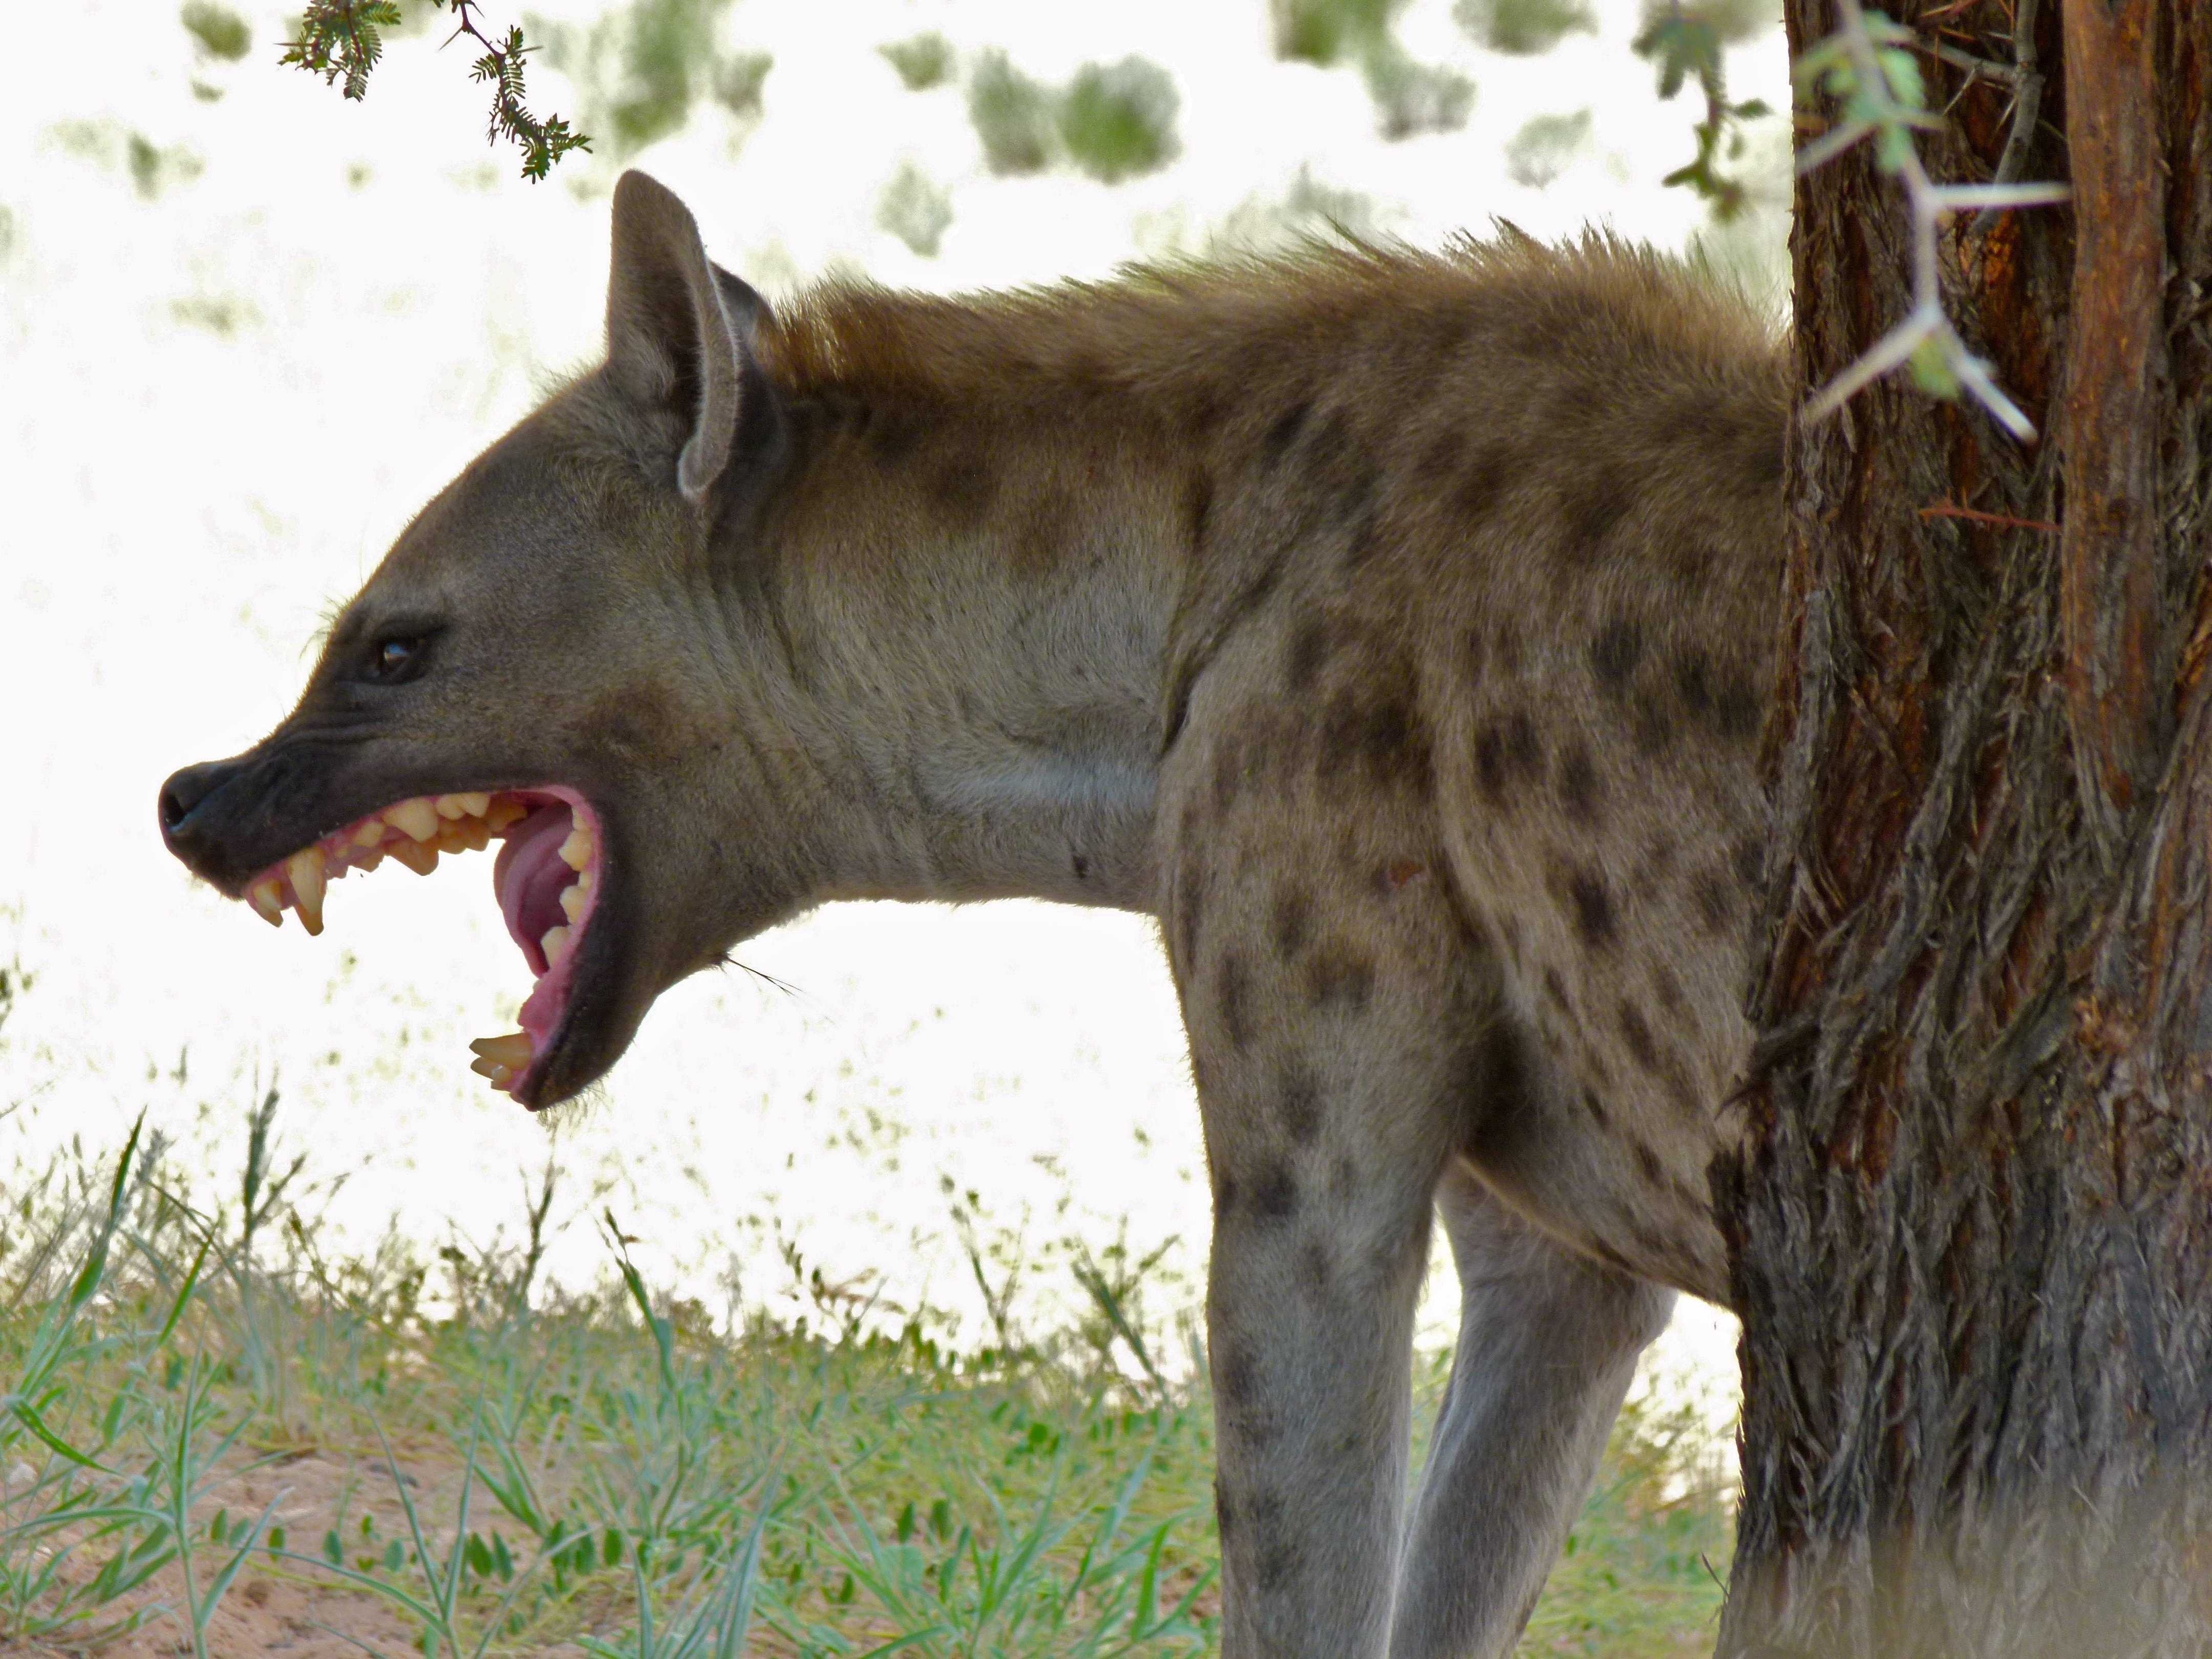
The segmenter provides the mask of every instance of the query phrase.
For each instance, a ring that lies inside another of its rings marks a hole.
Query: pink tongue
[[[576,875],[557,855],[572,827],[570,808],[562,802],[538,808],[511,830],[495,862],[494,880],[497,899],[511,936],[520,947],[534,974],[543,975],[547,968],[540,942],[546,931],[567,922],[558,896]]]

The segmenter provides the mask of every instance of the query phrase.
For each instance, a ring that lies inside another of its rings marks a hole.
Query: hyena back
[[[1635,1361],[1680,1290],[1718,1301],[1728,1288],[1705,1171],[1731,1139],[1722,1105],[1749,1043],[1740,994],[1765,816],[1753,763],[1778,599],[1785,370],[1768,330],[1742,304],[1677,263],[1599,238],[1554,250],[1517,237],[1441,253],[1341,249],[966,302],[829,285],[775,313],[706,258],[688,211],[635,173],[617,189],[606,362],[552,397],[425,507],[337,622],[295,714],[251,751],[176,774],[160,799],[172,849],[223,890],[318,926],[325,882],[391,853],[416,866],[499,836],[498,898],[538,981],[518,1034],[480,1042],[477,1070],[533,1109],[574,1094],[614,1063],[657,993],[762,929],[829,898],[1042,896],[1157,915],[1185,1011],[1216,1210],[1208,1304],[1228,1654],[1438,1658],[1509,1650],[1583,1495]],[[1462,1340],[1420,1489],[1403,1519],[1411,1320],[1434,1214],[1441,1214],[1463,1284]]]

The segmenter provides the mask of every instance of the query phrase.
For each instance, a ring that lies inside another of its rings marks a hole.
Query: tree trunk
[[[1952,223],[1942,240],[1947,310],[2045,436],[2019,446],[1970,404],[1933,402],[1895,376],[1791,439],[1785,661],[1765,757],[1779,815],[1753,1015],[1763,1035],[1746,1089],[1747,1152],[1713,1172],[1744,1318],[1744,1500],[1722,1655],[2087,1658],[2212,1652],[2212,0],[1905,0],[1890,8],[1927,43],[2012,66],[2016,6],[2025,11],[2041,97],[2017,178],[2070,180],[2074,204]],[[1797,375],[1807,395],[1844,368],[1910,307],[1911,222],[1902,197],[1863,146],[1799,181],[1793,242]],[[1937,181],[1988,181],[2005,153],[2018,80],[1970,73],[1929,51],[1918,58],[1946,125],[1919,146]],[[1831,0],[1787,0],[1793,53],[1836,28]]]

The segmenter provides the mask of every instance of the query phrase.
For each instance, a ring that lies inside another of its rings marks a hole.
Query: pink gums
[[[542,1060],[564,1016],[580,948],[600,897],[605,851],[603,824],[586,800],[578,793],[563,786],[550,786],[513,793],[550,797],[567,805],[572,823],[587,829],[592,837],[592,855],[587,869],[592,882],[581,913],[570,927],[569,944],[560,962],[547,969],[538,940],[526,939],[519,930],[525,920],[520,891],[533,872],[524,862],[516,840],[511,839],[501,856],[502,864],[515,852],[520,870],[511,866],[503,873],[514,879],[518,902],[511,911],[503,890],[501,902],[510,927],[538,981],[520,1011],[519,1024],[532,1041],[532,1058],[530,1066],[510,1080],[508,1092],[516,1094]],[[543,845],[542,855],[557,862],[558,839]],[[511,836],[520,831],[532,821],[526,818],[511,828]],[[504,889],[501,869],[495,865],[495,883]]]

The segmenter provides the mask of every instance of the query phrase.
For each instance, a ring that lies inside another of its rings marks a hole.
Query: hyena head
[[[392,855],[417,869],[501,838],[494,882],[506,923],[538,979],[514,1035],[478,1042],[476,1069],[533,1109],[573,1096],[613,1065],[659,992],[818,896],[838,815],[825,812],[770,651],[748,652],[726,610],[729,582],[711,567],[757,530],[788,447],[775,393],[746,345],[761,304],[746,285],[708,263],[693,217],[667,190],[634,173],[616,191],[605,364],[562,391],[483,453],[418,514],[332,626],[298,706],[268,737],[240,756],[180,769],[161,789],[159,819],[168,848],[195,872],[276,922],[289,905],[318,933],[325,883]]]

